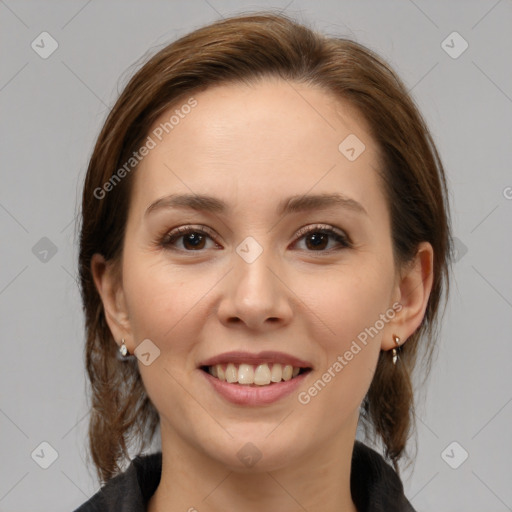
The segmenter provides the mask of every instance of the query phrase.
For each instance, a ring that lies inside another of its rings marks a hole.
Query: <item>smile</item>
[[[268,351],[257,353],[252,353],[244,351],[231,351],[204,360],[198,365],[198,369],[212,390],[226,400],[237,405],[250,406],[265,406],[280,400],[296,391],[303,381],[314,368],[310,362],[282,352]]]
[[[202,369],[214,377],[222,381],[244,385],[265,386],[284,381],[288,381],[309,370],[308,368],[296,367],[288,364],[284,365],[277,363],[264,363],[256,365],[245,363],[237,364],[229,363],[202,367]]]

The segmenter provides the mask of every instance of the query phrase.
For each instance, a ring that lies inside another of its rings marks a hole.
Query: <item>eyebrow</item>
[[[293,213],[324,209],[335,207],[344,208],[362,214],[368,215],[366,209],[357,201],[342,194],[336,193],[322,193],[324,194],[304,195],[298,195],[292,196],[280,201],[276,210],[277,215],[281,216]],[[145,216],[162,209],[179,208],[186,208],[198,211],[217,213],[226,213],[229,209],[227,203],[222,200],[212,196],[196,194],[172,194],[155,200],[146,210]]]

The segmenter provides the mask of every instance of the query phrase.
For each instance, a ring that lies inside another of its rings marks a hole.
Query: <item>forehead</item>
[[[159,197],[171,193],[206,193],[224,198],[228,203],[234,195],[239,206],[273,201],[283,195],[338,191],[362,201],[378,193],[376,170],[378,166],[377,148],[369,133],[368,125],[363,117],[354,107],[321,88],[277,79],[265,79],[252,84],[223,84],[182,98],[158,118],[148,133],[155,145],[143,159],[136,170],[131,206],[140,210]],[[347,155],[344,151],[352,149]]]

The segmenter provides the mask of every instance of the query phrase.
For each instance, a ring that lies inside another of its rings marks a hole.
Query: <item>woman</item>
[[[451,238],[444,170],[426,125],[401,81],[378,56],[354,41],[324,37],[280,15],[263,14],[227,19],[195,31],[158,52],[131,79],[109,115],[96,143],[84,184],[79,264],[87,331],[86,362],[92,390],[89,444],[103,488],[78,510],[174,511],[263,510],[296,511],[412,511],[400,481],[398,464],[413,429],[412,372],[421,353],[427,371],[435,342],[439,303],[448,290]],[[383,456],[355,439],[358,424],[382,442]],[[162,452],[140,456],[159,426]],[[141,442],[138,456],[122,471],[133,443]]]

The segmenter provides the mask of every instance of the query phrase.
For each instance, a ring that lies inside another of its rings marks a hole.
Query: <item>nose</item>
[[[262,330],[267,331],[281,327],[289,323],[292,317],[292,306],[293,294],[287,286],[283,275],[278,271],[279,265],[270,256],[269,251],[264,250],[256,260],[251,262],[246,261],[235,252],[233,256],[235,266],[223,282],[222,298],[219,305],[218,314],[222,323],[227,326],[241,324],[252,330]]]

